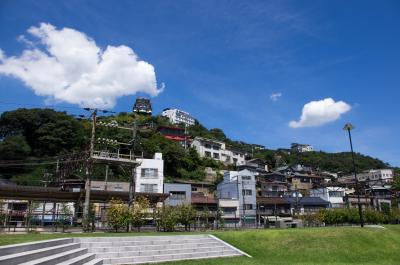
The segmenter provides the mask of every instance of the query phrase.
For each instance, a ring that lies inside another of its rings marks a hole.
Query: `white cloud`
[[[93,40],[83,33],[70,28],[57,29],[51,24],[41,23],[39,27],[32,27],[28,29],[28,33],[39,40],[39,44],[32,42],[23,37],[18,38],[28,45],[20,56],[7,57],[0,49],[0,73],[20,79],[38,95],[47,97],[47,101],[66,102],[82,106],[91,107],[111,108],[115,106],[118,97],[136,94],[138,92],[143,92],[155,96],[162,92],[164,85],[158,88],[154,68],[151,64],[141,60],[129,46],[108,46],[102,50]]]
[[[270,95],[270,99],[273,101],[277,101],[282,95],[283,94],[279,92],[277,93],[273,93]]]
[[[343,114],[347,112],[351,109],[350,105],[342,101],[335,102],[332,98],[327,98],[322,100],[316,101],[312,101],[304,105],[301,116],[299,121],[290,121],[289,126],[293,128],[308,127],[314,127],[338,120],[341,116]]]

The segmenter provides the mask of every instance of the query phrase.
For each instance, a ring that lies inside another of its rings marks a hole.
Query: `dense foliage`
[[[51,109],[23,109],[4,112],[0,117],[0,160],[7,164],[2,166],[0,177],[7,178],[12,178],[20,184],[29,185],[42,185],[43,176],[48,172],[55,172],[55,156],[60,156],[71,153],[87,150],[89,143],[91,124],[88,120],[78,120],[64,112],[58,112]],[[167,119],[159,116],[136,115],[125,113],[119,113],[118,115],[108,116],[99,116],[97,120],[104,123],[115,121],[124,126],[131,127],[136,123],[138,131],[132,146],[127,147],[143,153],[144,157],[151,158],[155,152],[162,152],[165,163],[164,174],[167,179],[177,179],[204,180],[204,167],[210,167],[217,170],[230,168],[212,159],[200,158],[196,151],[190,148],[185,149],[178,143],[165,138],[156,131],[158,125],[171,125]],[[229,139],[221,129],[216,128],[208,129],[196,121],[195,125],[188,127],[188,133],[193,137],[200,136],[226,142],[229,148],[245,152],[249,155],[263,159],[271,166],[286,164],[301,164],[323,170],[346,173],[352,171],[351,153],[333,153],[318,152],[296,153],[283,153],[273,150],[255,150],[254,145]],[[96,129],[96,138],[108,138],[117,140],[121,142],[132,142],[132,132],[98,125]],[[358,171],[374,168],[384,168],[389,166],[380,160],[367,156],[356,154],[356,165]],[[108,172],[109,180],[127,180],[130,175],[129,171],[118,166],[110,166]],[[93,179],[105,179],[105,165],[96,165],[93,169]],[[23,161],[14,165],[9,163],[16,160]]]
[[[360,220],[359,213],[357,208],[337,208],[335,209],[323,209],[319,210],[316,214],[308,214],[300,216],[304,221],[306,226],[316,226],[324,224],[329,225],[359,224]],[[390,208],[388,207],[380,212],[372,209],[363,209],[364,222],[368,224],[397,223],[400,223],[400,210],[397,208]]]

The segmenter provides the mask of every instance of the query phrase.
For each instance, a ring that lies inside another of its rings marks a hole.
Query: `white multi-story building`
[[[373,185],[383,185],[389,183],[393,181],[393,170],[391,169],[371,169],[373,170],[368,170],[361,173],[357,173],[357,177],[358,181],[363,182],[368,182],[368,184]],[[339,178],[339,181],[344,182],[349,181],[353,181],[354,179],[354,174],[345,176]]]
[[[306,144],[292,143],[291,146],[291,150],[294,152],[309,152],[314,151],[313,146]]]
[[[188,113],[184,111],[177,109],[172,109],[166,108],[168,109],[164,109],[161,115],[168,118],[172,124],[185,124],[186,126],[190,126],[195,124],[195,119]]]
[[[218,197],[220,199],[239,199],[239,214],[242,222],[249,223],[254,223],[256,216],[256,184],[255,175],[247,169],[240,171],[229,171],[225,172],[223,181],[217,185]]]
[[[139,192],[158,193],[163,193],[164,169],[164,162],[162,158],[162,153],[155,153],[153,159],[148,159],[140,158],[136,160],[140,163],[136,170],[135,192]]]
[[[219,141],[200,137],[196,137],[192,142],[191,146],[195,148],[200,156],[201,157],[209,157],[222,162],[226,164],[235,165],[245,165],[245,154],[241,152],[226,149],[226,146],[224,142]]]
[[[310,192],[310,196],[313,197],[319,197],[324,200],[329,202],[329,207],[332,208],[343,208],[344,206],[344,199],[343,199],[345,195],[345,188],[339,187],[325,187],[323,188],[311,189]]]

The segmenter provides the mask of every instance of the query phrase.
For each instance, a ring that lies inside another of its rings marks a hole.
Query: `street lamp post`
[[[348,131],[349,140],[351,149],[352,160],[353,166],[353,171],[355,180],[356,188],[357,195],[358,207],[359,214],[361,227],[364,227],[364,224],[363,213],[360,198],[360,193],[361,191],[359,183],[356,172],[355,160],[354,155],[353,147],[352,142],[351,133],[350,131],[355,128],[354,127],[352,124],[348,123],[346,123],[343,129]]]

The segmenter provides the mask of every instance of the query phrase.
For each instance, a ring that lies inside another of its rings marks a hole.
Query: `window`
[[[196,192],[197,191],[197,187],[192,187],[192,192]]]
[[[207,151],[205,151],[205,156],[207,157],[211,157],[211,152]]]
[[[169,198],[173,200],[185,200],[186,198],[186,192],[184,191],[170,191],[170,196]]]
[[[221,148],[219,146],[215,145],[213,145],[213,149],[215,150],[219,150]]]
[[[141,174],[142,178],[157,178],[158,176],[158,169],[156,168],[142,168],[141,170]]]
[[[342,197],[344,196],[344,192],[340,191],[329,191],[329,197]]]
[[[141,184],[140,187],[140,192],[155,193],[157,192],[157,184]]]
[[[219,159],[220,157],[218,153],[213,153],[213,157],[216,159]]]
[[[117,191],[122,192],[123,190],[124,189],[120,186],[115,186],[114,189],[114,191]]]
[[[244,204],[243,206],[244,210],[252,210],[253,209],[253,205],[251,204]]]
[[[205,144],[205,148],[211,149],[211,145],[209,144]]]
[[[243,189],[242,191],[242,195],[245,196],[251,196],[252,194],[252,190],[247,189]]]
[[[235,207],[223,207],[222,210],[224,214],[229,215],[234,215],[236,212],[237,208]]]
[[[242,176],[242,180],[251,180],[251,176]]]

